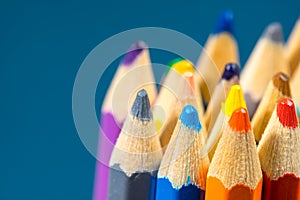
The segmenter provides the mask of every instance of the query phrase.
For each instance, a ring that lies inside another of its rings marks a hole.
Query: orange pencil
[[[238,108],[233,113],[229,121],[223,128],[223,133],[212,161],[208,173],[206,187],[206,200],[220,200],[218,199],[227,200],[261,200],[262,179],[262,175],[258,156],[256,150],[256,146],[247,110],[244,108]]]
[[[284,98],[278,102],[277,106],[274,111],[267,127],[266,128],[258,147],[258,152],[262,168],[264,181],[263,182],[263,193],[262,200],[300,200],[300,131],[294,104],[292,100],[288,98]]]

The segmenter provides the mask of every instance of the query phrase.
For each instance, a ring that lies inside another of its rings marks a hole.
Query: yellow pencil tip
[[[194,69],[193,65],[190,61],[186,60],[182,60],[178,62],[177,62],[172,65],[172,68],[177,71],[177,73],[181,74],[181,75],[185,73],[186,72],[190,72],[194,73]]]
[[[232,114],[236,109],[241,107],[246,108],[246,103],[243,94],[242,89],[240,85],[233,85],[230,90],[226,100],[225,103],[225,114],[230,117]]]

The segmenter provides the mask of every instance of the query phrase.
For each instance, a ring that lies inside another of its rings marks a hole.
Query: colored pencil
[[[296,102],[299,106],[300,104],[300,94],[299,90],[300,82],[300,62],[294,73],[292,77],[291,78],[291,88],[293,96],[293,99],[294,97]]]
[[[211,131],[217,118],[218,114],[221,109],[221,104],[225,102],[227,96],[232,85],[239,84],[239,77],[240,69],[238,64],[234,63],[227,63],[224,70],[222,77],[219,82],[215,89],[211,99],[207,107],[204,117],[205,123],[209,133]]]
[[[211,96],[224,70],[225,65],[230,62],[239,63],[239,59],[238,46],[234,36],[233,12],[229,11],[225,11],[221,13],[221,14],[218,22],[213,33],[210,35],[200,56],[197,65],[197,72],[200,73],[196,76],[197,80],[197,84],[199,84],[204,101],[206,105],[209,101]],[[203,76],[205,79],[204,81]]]
[[[207,156],[207,153],[203,152],[202,146],[204,145],[204,138],[201,132],[201,126],[196,108],[191,105],[187,105],[183,109],[169,144],[163,158],[159,169],[156,190],[156,200],[163,200],[167,199],[172,200],[181,200],[186,199],[195,200],[204,199],[205,189],[205,184],[206,176],[209,164],[209,160]]]
[[[237,108],[232,114],[229,121],[223,128],[223,133],[208,171],[206,187],[206,200],[214,200],[218,199],[229,200],[240,200],[245,199],[260,200],[262,187],[262,174],[258,156],[256,150],[256,146],[248,114],[247,109],[243,108]]]
[[[139,91],[130,112],[125,121],[112,153],[110,164],[108,199],[111,200],[124,200],[145,199],[153,200],[155,196],[155,184],[157,171],[162,157],[162,153],[158,136],[156,132],[149,101],[146,90]]]
[[[131,46],[118,68],[113,79],[105,97],[102,108],[100,121],[101,129],[99,134],[98,151],[96,166],[94,186],[93,200],[103,200],[107,198],[107,192],[109,168],[108,166],[111,153],[114,145],[118,136],[129,107],[128,102],[131,102],[129,94],[135,94],[134,91],[142,86],[148,91],[150,102],[153,103],[156,96],[156,90],[152,71],[150,63],[149,53],[146,45],[143,41],[138,41]],[[123,84],[125,80],[127,84]]]
[[[282,28],[279,23],[271,23],[265,30],[263,34],[258,41],[255,47],[247,61],[243,70],[241,74],[240,83],[245,93],[245,98],[247,103],[248,111],[251,119],[262,97],[269,82],[275,74],[279,72],[283,72],[288,75],[289,68],[287,67],[284,56],[283,47],[283,37]]]
[[[178,92],[177,101],[176,105],[177,113],[181,113],[184,106],[189,105],[190,105],[194,106],[197,110],[200,122],[202,127],[201,129],[205,139],[206,139],[207,130],[204,124],[203,110],[204,110],[202,102],[202,98],[201,98],[199,90],[196,90],[195,87],[194,78],[194,74],[191,72],[186,72],[182,75],[184,79],[181,79],[178,83]]]
[[[218,117],[211,132],[209,132],[208,139],[207,139],[205,148],[207,148],[207,151],[210,159],[211,161],[213,157],[218,144],[221,136],[222,134],[222,128],[228,121],[232,114],[234,110],[240,107],[246,108],[246,102],[245,102],[241,86],[239,85],[233,85],[230,90],[227,97],[225,102],[221,109],[220,109]]]
[[[291,92],[289,84],[289,77],[283,73],[279,72],[274,76],[273,77],[269,84],[259,105],[255,113],[251,122],[253,128],[254,136],[255,134],[255,139],[257,143],[259,142],[264,131],[267,125],[275,107],[276,107],[277,102],[281,99],[285,97],[291,97]]]
[[[300,15],[289,37],[285,47],[285,52],[286,58],[288,62],[290,69],[291,76],[292,76],[296,69],[296,68],[300,62]]]
[[[285,98],[279,101],[266,128],[258,147],[258,152],[263,173],[263,191],[262,200],[300,200],[300,135],[299,124],[297,118],[294,104],[292,100],[288,98]]]
[[[178,83],[184,80],[183,74],[186,72],[194,72],[194,68],[191,62],[184,60],[180,60],[173,63],[162,85],[158,96],[153,109],[153,113],[155,121],[157,131],[158,131],[162,148],[165,149],[171,137],[171,135],[176,125],[180,113],[177,108],[177,99],[179,91],[178,90],[179,88]]]

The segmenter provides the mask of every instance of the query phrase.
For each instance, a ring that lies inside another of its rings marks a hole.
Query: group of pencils
[[[286,43],[283,40],[282,29],[280,23],[271,23],[263,32],[242,70],[239,65],[238,46],[233,33],[233,17],[231,11],[225,11],[221,15],[215,30],[209,37],[196,65],[183,58],[177,58],[169,63],[169,70],[165,74],[158,94],[154,79],[148,48],[144,42],[138,41],[129,49],[119,66],[109,88],[103,104],[101,113],[98,155],[93,200],[166,200],[201,199],[212,200],[234,199],[241,200],[300,200],[300,147],[299,114],[297,107],[300,103],[300,31],[300,17],[297,21]],[[212,73],[215,69],[219,73]]]

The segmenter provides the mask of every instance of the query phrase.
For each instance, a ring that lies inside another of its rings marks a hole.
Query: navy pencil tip
[[[130,47],[125,56],[122,62],[125,66],[130,66],[134,61],[140,54],[143,50],[148,48],[148,47],[145,42],[144,42],[140,40],[137,41]]]
[[[269,25],[268,25],[263,34],[263,38],[264,37],[268,38],[275,42],[283,42],[283,33],[281,24],[277,22],[274,22]]]
[[[131,109],[131,114],[135,117],[142,121],[150,121],[152,118],[152,114],[149,100],[148,95],[146,91],[147,90],[141,89],[137,94],[135,100]]]
[[[185,125],[186,127],[199,131],[201,130],[201,125],[199,119],[197,110],[191,105],[188,105],[184,107],[180,116],[181,123]]]
[[[233,35],[234,35],[234,17],[233,12],[229,10],[226,10],[222,12],[220,16],[214,31],[215,34],[218,34],[222,32],[227,32]]]
[[[226,79],[228,81],[235,76],[239,77],[240,72],[240,68],[238,64],[236,63],[227,63],[225,66],[224,73],[223,71],[222,79]]]

